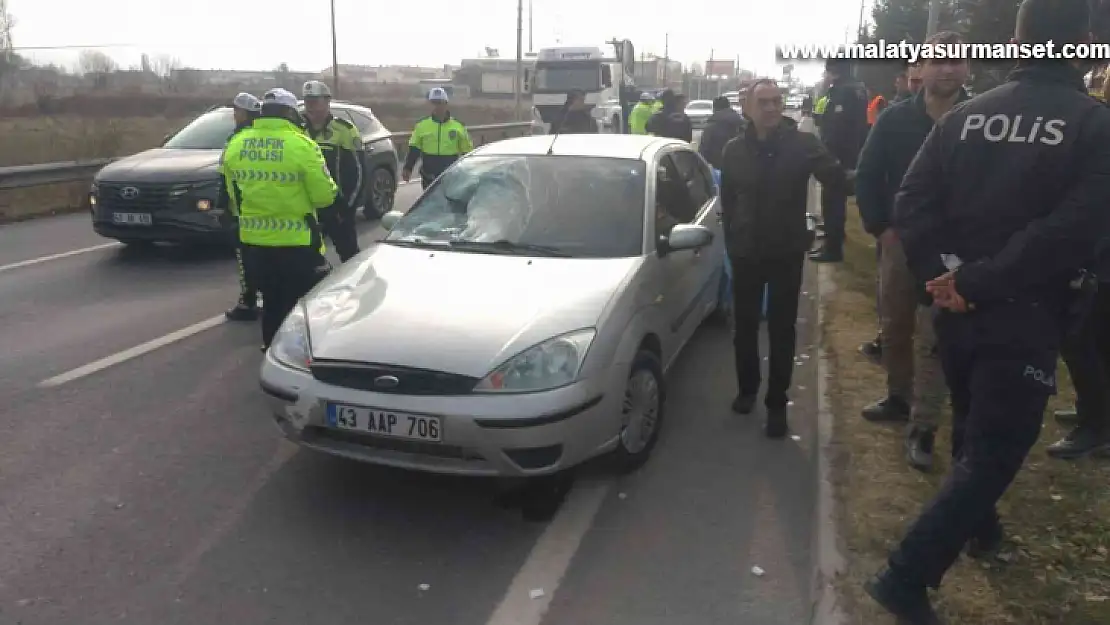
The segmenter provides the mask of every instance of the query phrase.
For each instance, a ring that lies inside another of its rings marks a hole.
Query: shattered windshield
[[[538,255],[607,258],[639,256],[642,252],[646,179],[644,163],[638,160],[584,157],[524,155],[474,156],[466,158],[447,171],[394,227],[385,239],[387,243],[449,246],[460,251],[508,254],[534,252]]]

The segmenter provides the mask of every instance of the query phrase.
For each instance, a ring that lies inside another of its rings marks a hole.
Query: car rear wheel
[[[374,170],[369,180],[369,200],[364,210],[364,214],[367,219],[379,219],[393,208],[396,186],[394,175],[387,167],[379,167]]]
[[[636,470],[646,462],[658,440],[664,414],[665,389],[661,364],[657,356],[650,351],[642,350],[635,357],[626,387],[622,410],[622,421],[618,444],[612,455],[619,471],[628,472]]]

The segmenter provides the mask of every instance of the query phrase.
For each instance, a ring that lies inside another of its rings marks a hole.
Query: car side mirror
[[[662,248],[668,252],[699,249],[710,245],[713,240],[713,233],[703,226],[690,224],[677,224],[672,228],[670,233],[665,239],[665,244]]]
[[[397,211],[390,211],[381,217],[380,224],[386,231],[392,230],[398,222],[404,215],[404,213]]]

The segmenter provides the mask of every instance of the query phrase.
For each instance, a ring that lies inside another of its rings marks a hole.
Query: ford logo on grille
[[[133,186],[128,186],[121,189],[119,193],[122,198],[128,200],[132,200],[137,198],[140,194],[140,190]]]
[[[380,376],[374,379],[374,387],[382,389],[391,389],[395,388],[399,385],[400,381],[397,377],[388,375]]]

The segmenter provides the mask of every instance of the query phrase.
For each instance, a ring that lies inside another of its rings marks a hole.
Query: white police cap
[[[651,93],[647,92],[642,92],[639,98],[641,102],[655,102],[655,97]]]
[[[326,83],[318,80],[313,80],[304,83],[302,91],[302,96],[306,98],[311,97],[331,97],[331,92]]]
[[[434,102],[440,101],[443,102],[448,102],[449,100],[448,96],[445,90],[439,87],[435,87],[430,90],[427,97],[428,100]]]
[[[294,94],[283,88],[275,88],[266,92],[263,97],[263,104],[276,104],[293,108],[297,108],[298,104],[297,98]]]
[[[245,92],[241,92],[234,98],[232,103],[235,108],[250,112],[257,112],[261,110],[261,101],[253,95]]]

